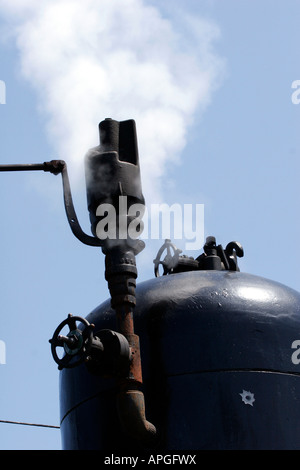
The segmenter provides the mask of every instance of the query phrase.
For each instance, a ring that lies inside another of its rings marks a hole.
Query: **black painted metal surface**
[[[161,277],[139,284],[136,291],[135,329],[140,338],[147,417],[160,431],[160,439],[155,450],[222,449],[300,449],[300,366],[292,363],[292,342],[300,337],[300,294],[284,285],[256,276],[232,271],[194,271]],[[91,375],[84,364],[74,369],[64,369],[60,374],[61,430],[63,449],[140,450],[140,445],[127,438],[121,431],[116,409],[116,394],[115,381]],[[116,328],[115,316],[108,300],[87,316],[88,321],[95,324],[95,330]]]

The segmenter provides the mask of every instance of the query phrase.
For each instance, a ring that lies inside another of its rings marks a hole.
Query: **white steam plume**
[[[15,38],[20,53],[22,73],[38,93],[39,107],[47,118],[47,131],[58,158],[66,160],[67,164],[80,169],[80,179],[83,174],[83,157],[89,148],[99,144],[97,123],[107,117],[119,120],[136,119],[144,194],[148,202],[154,194],[160,194],[160,182],[165,173],[167,164],[177,160],[185,145],[186,133],[196,111],[204,111],[222,77],[223,63],[213,51],[213,43],[218,37],[218,29],[212,24],[200,18],[184,16],[178,29],[170,20],[163,18],[158,9],[148,5],[146,0],[0,0],[0,13],[5,18]]]

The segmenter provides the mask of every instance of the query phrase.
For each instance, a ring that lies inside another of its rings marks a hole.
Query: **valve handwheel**
[[[54,333],[52,338],[48,341],[51,343],[51,350],[54,360],[58,365],[58,369],[69,368],[73,368],[86,360],[89,354],[93,340],[93,333],[94,325],[89,323],[87,320],[79,316],[74,316],[70,313],[67,318],[59,324]],[[65,354],[61,359],[57,352],[57,347],[63,347]],[[69,332],[65,335],[60,334],[65,326],[69,327]],[[82,330],[77,327],[77,322],[82,323],[84,326]]]
[[[165,242],[159,250],[157,254],[156,259],[152,262],[154,262],[154,268],[155,276],[160,277],[159,268],[160,263],[163,267],[163,275],[171,273],[173,269],[177,266],[179,260],[179,256],[182,251],[175,246],[169,239],[166,239]],[[162,261],[162,255],[166,250],[166,256]],[[171,250],[173,251],[173,256],[171,251]]]

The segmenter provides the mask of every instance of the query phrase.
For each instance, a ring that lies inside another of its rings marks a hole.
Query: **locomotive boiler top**
[[[145,394],[147,401],[147,413],[162,431],[161,445],[163,449],[240,448],[300,448],[300,420],[300,385],[299,366],[292,362],[292,343],[297,339],[300,323],[300,293],[279,283],[257,276],[236,271],[214,271],[191,271],[163,276],[138,284],[136,290],[135,329],[140,338]],[[92,376],[83,365],[74,369],[64,369],[61,373],[61,424],[63,440],[66,448],[73,448],[75,440],[80,441],[82,447],[98,448],[101,440],[104,450],[112,447],[129,449],[131,445],[119,430],[114,408],[108,403],[114,392],[114,381]],[[88,315],[87,320],[95,325],[95,331],[115,328],[115,316],[107,300]],[[91,433],[84,426],[84,431],[71,425],[74,414],[80,415],[83,402],[85,412],[90,407]],[[92,418],[93,410],[98,409],[97,417]]]

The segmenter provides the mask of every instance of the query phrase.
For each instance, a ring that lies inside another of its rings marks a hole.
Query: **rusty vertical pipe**
[[[119,388],[119,392],[117,398],[117,407],[121,424],[126,433],[132,437],[140,441],[146,446],[151,446],[155,443],[157,436],[157,432],[155,426],[146,419],[145,410],[145,402],[144,395],[140,388],[143,382],[139,338],[134,332],[133,311],[132,307],[126,306],[119,307],[116,311],[119,331],[125,336],[129,344],[131,352],[131,360],[127,377],[120,379],[118,384]]]
[[[141,358],[140,351],[139,338],[134,332],[133,311],[132,307],[125,305],[117,308],[116,312],[119,332],[124,335],[128,342],[130,347],[131,353],[131,361],[129,367],[128,376],[125,380],[125,384],[127,380],[129,385],[135,388],[143,384],[142,375]]]
[[[105,263],[106,268],[105,275],[111,295],[111,304],[116,313],[118,331],[126,338],[129,344],[131,354],[131,358],[127,373],[127,375],[118,379],[118,388],[117,405],[119,417],[122,427],[126,434],[139,441],[147,447],[153,445],[155,441],[157,433],[154,425],[147,421],[145,414],[145,404],[144,395],[141,389],[143,382],[139,337],[135,334],[134,327],[134,319],[133,314],[136,300],[135,297],[135,291],[137,272],[135,261],[135,255],[129,250],[124,251],[124,249],[118,247],[106,252]]]

